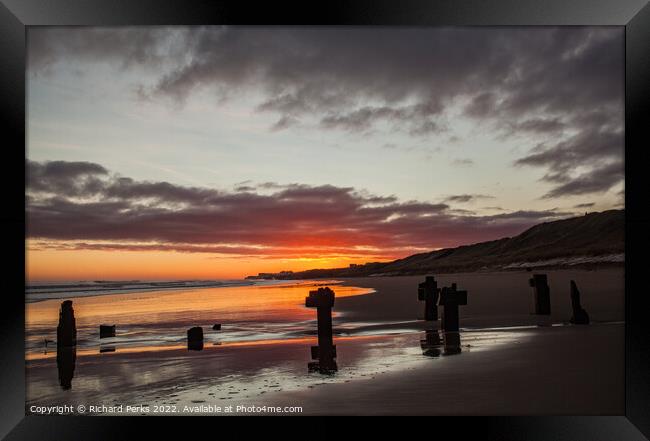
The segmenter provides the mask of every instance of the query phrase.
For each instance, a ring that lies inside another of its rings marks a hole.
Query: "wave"
[[[120,281],[108,281],[98,280],[94,281],[66,282],[58,283],[47,282],[34,284],[26,286],[26,302],[35,302],[52,299],[90,296],[159,290],[169,290],[224,287],[245,286],[260,284],[260,281],[240,280],[187,280],[165,281],[142,281],[138,280]]]

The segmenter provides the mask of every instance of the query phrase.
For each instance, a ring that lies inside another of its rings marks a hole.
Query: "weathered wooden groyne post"
[[[71,388],[76,361],[76,349],[77,337],[76,322],[71,300],[66,300],[61,303],[59,314],[59,321],[57,327],[57,366],[59,382],[62,389],[67,390]]]
[[[191,327],[187,332],[187,340],[188,350],[197,350],[199,351],[203,349],[203,331],[202,327]]]
[[[100,339],[102,338],[106,338],[115,337],[116,333],[116,325],[112,325],[102,324],[100,326]]]
[[[537,315],[551,315],[550,294],[550,289],[548,283],[546,274],[534,274],[532,278],[529,280],[529,284],[533,289],[534,293],[535,313]]]
[[[76,331],[76,323],[74,315],[74,311],[71,300],[66,300],[61,303],[59,314],[59,320],[57,328],[57,347],[71,347],[76,345],[77,332]]]
[[[574,324],[589,324],[589,317],[585,309],[582,308],[580,300],[580,293],[576,284],[574,280],[570,280],[570,293],[573,313],[570,322]]]
[[[323,373],[329,373],[337,370],[336,357],[336,347],[333,343],[332,316],[332,309],[334,304],[335,292],[328,287],[324,287],[309,292],[309,296],[305,300],[305,307],[317,308],[318,346],[311,347],[311,358],[319,361],[308,363],[309,370],[317,370]]]
[[[439,290],[434,276],[426,276],[424,282],[418,284],[418,301],[424,301],[424,321],[433,321],[438,320],[438,310],[437,306],[439,295]]]
[[[459,332],[459,305],[467,305],[467,290],[458,290],[456,283],[452,283],[451,287],[443,287],[440,296],[440,305],[444,307],[441,324],[441,330],[448,332]]]
[[[457,290],[457,283],[452,283],[451,287],[443,287],[440,296],[440,305],[444,307],[441,322],[441,328],[444,332],[443,336],[444,340],[444,355],[449,355],[461,353],[459,326],[459,306],[463,305],[467,305],[467,290]]]

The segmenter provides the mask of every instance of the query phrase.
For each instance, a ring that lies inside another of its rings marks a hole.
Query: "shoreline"
[[[50,291],[41,293],[35,293],[28,290],[34,286],[26,286],[25,303],[36,303],[49,300],[59,300],[103,296],[107,296],[117,294],[122,294],[154,292],[160,292],[222,288],[246,287],[255,286],[271,286],[294,285],[307,282],[309,280],[304,279],[302,280],[261,280],[257,281],[235,280],[229,281],[225,283],[216,282],[213,284],[174,286],[176,285],[158,286],[149,286],[125,288],[100,288],[84,290],[79,289],[73,290]],[[51,293],[52,297],[38,298],[28,298],[31,296],[40,294],[47,295]],[[184,283],[193,282],[193,280],[179,281],[177,283]],[[71,295],[58,296],[58,294],[69,294]],[[142,282],[143,285],[150,282]],[[75,285],[75,287],[80,287],[80,285]]]
[[[217,334],[207,330],[206,343],[210,344],[303,338],[315,333],[315,314],[303,305],[304,297],[299,292],[289,304],[282,304],[290,314],[276,320],[261,313],[248,318],[235,315],[231,320],[222,315],[232,309],[228,302],[219,307],[209,300],[209,296],[236,296],[244,301],[238,308],[257,307],[257,303],[250,303],[253,291],[262,296],[280,291],[297,289],[306,294],[314,286],[332,285],[338,294],[333,311],[334,332],[339,336],[392,334],[422,329],[426,324],[422,319],[423,304],[417,300],[417,285],[421,280],[420,276],[404,276],[307,280],[281,283],[175,290],[73,297],[75,307],[83,308],[76,319],[80,334],[78,344],[80,351],[91,350],[101,343],[118,347],[158,346],[181,345],[185,342],[185,330],[192,326],[212,326],[211,321],[224,323],[226,327]],[[583,301],[594,323],[621,321],[624,316],[622,295],[624,287],[623,271],[611,269],[595,273],[589,271],[565,270],[551,272],[549,280],[552,292],[552,316],[532,315],[532,291],[527,285],[530,273],[526,271],[509,271],[490,273],[466,273],[438,275],[439,286],[455,282],[469,291],[469,304],[460,308],[462,330],[567,324],[571,315],[568,287],[569,280],[575,279],[583,291]],[[58,298],[27,304],[27,334],[29,343],[26,355],[39,354],[45,347],[39,343],[46,339],[53,341],[58,312]],[[99,340],[95,334],[97,325],[111,321],[118,324],[118,337]],[[110,318],[109,311],[119,312],[124,308],[142,316],[140,322],[122,313]],[[163,314],[179,314],[179,307],[188,318],[166,323]],[[619,290],[622,296],[609,295]],[[260,323],[254,325],[250,319]]]
[[[214,288],[203,288],[146,292],[114,293],[96,296],[64,297],[73,300],[77,331],[77,349],[84,350],[101,344],[113,344],[119,347],[136,346],[167,346],[185,343],[187,329],[200,325],[206,332],[206,343],[277,339],[307,336],[312,332],[314,312],[304,306],[304,300],[311,289],[323,285],[323,281],[300,281],[295,283],[282,282],[241,286],[222,286]],[[40,353],[45,349],[46,339],[55,349],[56,329],[61,299],[50,299],[45,301],[26,304],[26,354]],[[343,286],[341,281],[328,281],[331,287],[336,283],[339,300],[348,296],[358,296],[372,293],[373,289]],[[98,331],[100,324],[115,324],[117,328],[116,337],[100,339]],[[222,324],[223,328],[216,332],[211,329],[214,323]],[[335,311],[335,318],[341,315]]]
[[[333,324],[338,370],[332,376],[308,371],[312,347],[316,341],[316,312],[303,306],[309,290],[324,284],[322,279],[292,285],[245,287],[181,294],[100,296],[74,303],[80,315],[77,326],[91,330],[106,311],[117,311],[141,328],[142,332],[116,320],[122,338],[101,340],[93,333],[75,350],[35,355],[26,360],[27,405],[85,404],[166,405],[235,404],[245,406],[303,406],[305,414],[465,414],[568,413],[595,414],[620,412],[624,387],[624,270],[610,269],[595,272],[575,270],[548,271],[552,311],[550,316],[531,315],[533,294],[528,282],[530,271],[436,275],[439,288],[455,282],[468,292],[468,304],[460,308],[460,353],[445,355],[447,348],[439,345],[430,350],[422,345],[423,340],[429,345],[428,329],[440,327],[440,323],[419,320],[424,308],[416,293],[422,276],[337,279]],[[575,280],[582,292],[582,303],[590,315],[591,325],[570,325],[569,280]],[[206,333],[203,351],[188,350],[184,336],[188,326],[205,325],[218,318],[224,330]],[[56,326],[56,302],[51,302],[52,316],[42,316],[49,330]],[[151,331],[162,336],[163,347],[143,343]],[[227,293],[237,293],[235,305]]]

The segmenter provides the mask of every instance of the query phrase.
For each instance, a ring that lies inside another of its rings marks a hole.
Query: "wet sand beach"
[[[574,415],[619,415],[624,413],[624,369],[623,324],[614,324],[589,327],[557,327],[508,332],[504,331],[497,336],[472,335],[468,332],[462,336],[464,345],[462,354],[437,358],[423,357],[419,362],[405,363],[401,369],[389,371],[348,383],[326,384],[309,391],[301,390],[286,392],[274,400],[276,406],[303,405],[305,413],[314,414],[361,415]],[[485,342],[475,342],[473,338],[486,338]],[[250,400],[250,406],[260,400]]]
[[[571,315],[571,305],[569,292],[570,280],[575,280],[582,293],[582,303],[595,321],[615,321],[624,319],[624,268],[606,268],[593,271],[584,270],[518,271],[461,273],[435,275],[439,286],[447,286],[454,282],[458,283],[458,288],[468,290],[468,304],[461,307],[462,326],[502,326],[528,324],[536,324],[541,317],[533,315],[533,295],[527,281],[533,274],[540,273],[548,274],[548,281],[551,292],[551,314],[548,321],[555,322],[568,321]],[[403,276],[399,277],[371,277],[343,279],[345,285],[368,287],[376,291],[373,295],[347,298],[337,301],[336,309],[352,321],[375,320],[412,320],[423,315],[423,305],[417,298],[417,284],[423,281],[424,276]]]
[[[343,285],[329,284],[336,292],[334,327],[338,371],[331,376],[307,371],[311,346],[315,344],[315,311],[304,307],[304,295],[323,281],[303,282],[300,287],[280,287],[273,307],[251,308],[251,298],[241,303],[223,300],[224,290],[244,290],[250,287],[220,288],[182,293],[143,293],[93,297],[93,301],[105,304],[104,310],[122,311],[115,318],[127,313],[124,304],[132,302],[131,311],[139,309],[139,327],[132,319],[131,332],[141,337],[136,344],[119,331],[127,325],[118,323],[118,338],[100,340],[92,334],[98,315],[84,315],[84,303],[73,298],[84,338],[73,354],[57,358],[56,348],[38,348],[38,336],[56,329],[56,316],[49,326],[49,308],[43,301],[38,313],[28,308],[28,332],[35,346],[27,352],[27,412],[34,405],[72,404],[174,406],[178,413],[216,413],[201,406],[259,406],[279,406],[300,406],[304,414],[623,414],[624,373],[623,269],[548,271],[553,313],[550,317],[532,315],[532,293],[526,282],[532,273],[522,272],[457,274],[436,276],[440,284],[457,282],[460,289],[468,289],[468,306],[461,306],[460,354],[445,355],[445,346],[425,352],[420,344],[431,324],[418,319],[424,307],[417,300],[417,286],[423,276],[344,279]],[[582,291],[582,301],[592,320],[591,326],[570,325],[569,280],[575,280]],[[198,321],[206,328],[206,339],[203,351],[188,351],[183,331]],[[186,305],[178,311],[150,311],[157,297],[175,296]],[[222,334],[210,332],[207,327],[221,304],[229,304]],[[204,292],[194,307],[186,302],[188,296],[199,296]],[[141,335],[145,327],[151,328],[146,338]]]

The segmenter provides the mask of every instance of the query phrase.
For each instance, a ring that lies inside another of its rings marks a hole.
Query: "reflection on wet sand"
[[[65,347],[59,346],[57,349],[57,363],[59,382],[62,389],[67,390],[71,389],[72,385],[72,378],[73,380],[76,361],[76,347]]]
[[[443,332],[435,330],[426,330],[424,339],[420,340],[420,345],[423,351],[423,355],[431,357],[437,357],[441,355],[452,355],[461,353],[460,334],[459,332]]]
[[[425,330],[425,339],[420,340],[420,344],[423,351],[423,355],[431,357],[437,357],[441,355],[441,351],[442,341],[439,331],[435,330]]]
[[[203,341],[188,341],[187,349],[190,351],[202,351],[203,349]]]
[[[460,334],[459,332],[444,332],[444,355],[450,355],[457,354],[461,353]]]
[[[337,351],[344,359],[335,375],[309,374],[305,370],[310,346],[318,344],[315,336],[299,339],[234,343],[225,343],[219,346],[206,344],[201,352],[187,352],[186,342],[161,350],[157,347],[118,347],[115,353],[98,354],[98,345],[91,350],[76,348],[82,370],[75,370],[72,390],[62,390],[56,376],[52,377],[56,364],[56,357],[39,358],[28,362],[29,383],[33,387],[27,390],[28,404],[85,403],[99,401],[112,405],[128,402],[139,402],[192,405],[198,401],[228,403],[258,403],[267,400],[282,399],[282,393],[304,393],[312,399],[316,391],[329,385],[350,383],[350,391],[359,380],[361,387],[367,380],[382,382],[383,374],[403,372],[407,376],[419,369],[426,369],[430,374],[446,372],[453,376],[460,375],[465,365],[470,373],[475,362],[491,357],[488,353],[507,348],[528,348],[537,341],[537,336],[554,345],[560,340],[557,336],[576,328],[566,327],[487,330],[462,330],[463,357],[444,357],[444,334],[438,333],[440,357],[432,358],[423,355],[419,340],[424,338],[422,330],[389,335],[340,336],[336,341]],[[468,364],[456,361],[469,355]],[[450,370],[449,363],[456,367],[461,366],[460,371]],[[429,340],[435,344],[435,333]],[[471,353],[466,353],[471,344]]]

